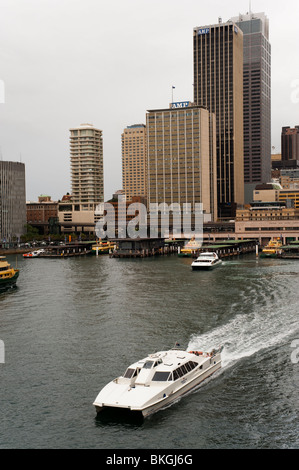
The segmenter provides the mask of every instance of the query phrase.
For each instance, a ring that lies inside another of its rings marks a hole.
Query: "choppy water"
[[[106,257],[56,260],[17,258],[21,272],[17,289],[0,294],[0,339],[5,343],[5,364],[0,364],[0,448],[49,448],[148,449],[299,448],[298,417],[299,364],[292,362],[292,342],[299,338],[298,306],[299,262],[273,260],[256,260],[254,255],[223,262],[223,266],[212,272],[192,272],[189,259],[172,257],[138,260],[117,260]],[[92,402],[103,386],[126,369],[127,365],[157,350],[170,349],[177,340],[187,349],[207,349],[224,345],[222,369],[195,391],[168,408],[159,412],[141,423],[128,422],[117,419],[97,419]],[[10,261],[15,265],[16,258],[11,256]]]

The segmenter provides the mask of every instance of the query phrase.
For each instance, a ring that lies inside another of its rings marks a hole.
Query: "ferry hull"
[[[192,266],[192,270],[195,271],[207,271],[212,270],[218,267],[223,263],[221,261],[211,265],[213,264],[207,265],[200,265],[196,266],[196,264],[193,264]]]
[[[209,271],[214,269],[220,265],[220,262],[219,264],[211,266],[192,266],[192,270],[195,271]]]
[[[114,249],[110,248],[104,248],[106,249],[101,249],[95,250],[97,249],[92,249],[92,250],[91,254],[93,255],[97,255],[97,254],[99,255],[108,254]]]
[[[166,407],[169,406],[178,399],[183,397],[197,387],[208,378],[221,368],[221,361],[213,366],[211,370],[207,370],[202,376],[195,379],[190,383],[185,386],[183,390],[179,390],[175,392],[168,397],[166,397],[163,401],[152,406],[144,409],[140,411],[145,418]]]
[[[196,250],[192,252],[180,252],[178,255],[178,257],[185,258],[191,258],[198,253],[198,250]]]
[[[19,276],[19,271],[16,271],[14,276],[10,278],[0,279],[0,290],[15,286],[18,278]]]

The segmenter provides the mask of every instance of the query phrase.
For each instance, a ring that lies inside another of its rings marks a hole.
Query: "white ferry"
[[[117,409],[124,409],[141,413],[143,417],[147,417],[162,408],[173,403],[177,399],[196,387],[202,382],[214,373],[221,368],[221,354],[222,348],[208,353],[197,351],[188,352],[183,350],[174,348],[175,349],[155,353],[129,366],[124,375],[117,378],[112,381],[105,386],[98,395],[93,403],[98,413],[104,409],[110,408]]]
[[[217,254],[213,252],[214,253],[209,253],[205,252],[207,253],[201,253],[199,257],[192,263],[192,270],[201,270],[212,269],[222,264],[222,260],[220,260]]]

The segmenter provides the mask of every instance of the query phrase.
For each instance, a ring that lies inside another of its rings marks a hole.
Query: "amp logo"
[[[198,35],[204,35],[209,33],[210,32],[210,28],[203,28],[198,30]]]
[[[294,349],[291,356],[291,360],[293,364],[298,364],[299,362],[299,340],[294,340],[291,345],[291,348]]]

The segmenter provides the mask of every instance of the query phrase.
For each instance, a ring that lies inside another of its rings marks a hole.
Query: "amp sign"
[[[198,30],[198,35],[204,35],[209,33],[210,32],[210,28],[203,28]]]
[[[182,108],[186,108],[189,107],[190,103],[190,101],[185,101],[187,102],[180,102],[172,103],[171,108],[172,106],[172,109]]]

